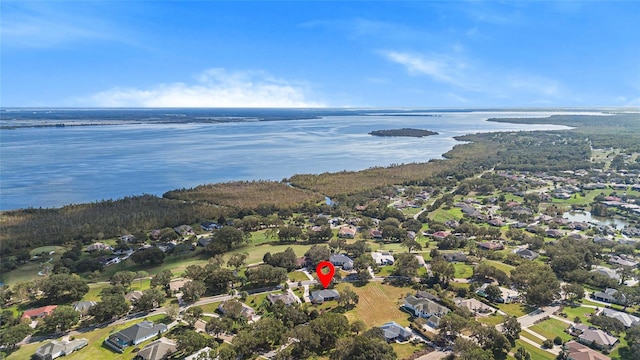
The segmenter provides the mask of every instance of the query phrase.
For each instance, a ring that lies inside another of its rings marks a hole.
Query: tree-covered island
[[[394,137],[398,136],[407,137],[423,137],[437,135],[440,133],[432,131],[422,129],[406,128],[402,128],[400,129],[376,130],[369,133],[370,135],[377,136]]]

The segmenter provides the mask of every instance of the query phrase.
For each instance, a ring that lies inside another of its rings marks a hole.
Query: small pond
[[[625,220],[609,218],[593,216],[589,211],[570,211],[563,214],[563,218],[570,220],[568,221],[584,222],[597,225],[605,225],[610,226],[621,231],[624,227],[630,224]]]

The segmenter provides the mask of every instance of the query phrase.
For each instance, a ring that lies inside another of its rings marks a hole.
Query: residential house
[[[391,253],[383,251],[375,251],[377,252],[372,252],[371,255],[376,264],[381,266],[386,265],[393,265],[395,261],[394,257]]]
[[[340,238],[344,238],[353,239],[355,236],[357,231],[355,227],[351,226],[344,226],[340,228],[338,235]]]
[[[616,255],[609,255],[609,257],[608,262],[613,265],[626,266],[628,266],[634,268],[638,266],[638,262],[631,260],[628,259],[624,257]]]
[[[479,243],[477,244],[478,248],[485,250],[495,251],[496,250],[500,250],[504,249],[504,246],[501,242],[497,241],[487,241],[489,242],[485,242]]]
[[[266,296],[268,300],[271,304],[275,304],[278,301],[282,301],[285,305],[289,305],[294,304],[299,302],[299,299],[290,292],[288,290],[287,292],[281,293],[270,293]]]
[[[179,226],[174,228],[174,232],[175,231],[181,236],[188,236],[195,235],[195,233],[192,227],[188,225],[181,225]]]
[[[465,308],[469,310],[476,315],[481,314],[488,314],[492,313],[496,311],[496,309],[492,307],[487,305],[476,299],[472,298],[468,299],[460,298],[454,298],[454,303],[460,308]]]
[[[342,267],[343,270],[352,270],[353,268],[353,260],[347,256],[343,254],[331,254],[329,260],[334,266],[337,266]]]
[[[222,226],[214,222],[209,221],[205,221],[200,224],[201,229],[205,231],[211,231],[220,229]]]
[[[563,232],[559,230],[555,229],[549,229],[545,230],[545,235],[548,237],[555,238],[559,238],[563,236]]]
[[[375,229],[371,229],[369,233],[370,237],[373,239],[382,239],[383,237],[383,233],[381,230]]]
[[[521,299],[521,295],[516,290],[508,289],[503,287],[499,287],[502,296],[498,299],[491,299],[495,301],[502,303],[508,303],[519,302]],[[487,286],[492,285],[489,283],[484,283],[481,287],[476,290],[477,294],[483,297],[487,297],[486,290]]]
[[[207,346],[199,350],[193,354],[188,356],[183,359],[186,360],[203,360],[201,359],[210,360],[216,360],[219,358],[209,358],[207,355],[211,349],[211,348]],[[202,353],[202,358],[201,356]]]
[[[141,298],[143,294],[142,291],[136,290],[125,294],[125,299],[131,303],[135,303],[137,301]]]
[[[454,253],[443,253],[442,256],[443,259],[449,262],[465,262],[468,260],[467,255],[461,252],[456,252]]]
[[[180,292],[183,287],[188,283],[192,281],[191,279],[176,279],[170,281],[169,285],[171,292],[175,294],[175,293]]]
[[[618,274],[616,270],[613,269],[600,266],[598,266],[590,272],[598,273],[606,276],[614,280],[620,281],[621,279],[620,275]]]
[[[618,311],[608,308],[604,308],[600,314],[600,315],[605,316],[619,320],[624,326],[628,328],[640,324],[640,318],[636,316],[629,314],[625,312]]]
[[[611,350],[619,340],[615,337],[599,329],[589,328],[582,331],[582,334],[578,335],[577,341],[583,344],[601,349]]]
[[[100,242],[97,242],[87,246],[86,251],[88,252],[101,251],[105,251],[109,250],[109,252],[112,248],[110,246]]]
[[[39,347],[33,355],[32,358],[35,360],[51,360],[63,356],[68,355],[73,352],[79,350],[88,345],[88,340],[83,338],[68,341],[64,341],[54,340],[46,344]]]
[[[439,323],[439,319],[450,311],[448,308],[428,299],[421,299],[416,297],[412,295],[408,295],[405,299],[404,306],[406,309],[411,310],[415,317],[421,317],[425,318],[430,326],[437,327],[437,323]],[[436,315],[435,321],[429,321],[432,316]]]
[[[213,240],[209,237],[200,237],[198,240],[197,245],[200,246],[205,247]]]
[[[125,234],[127,235],[122,235],[118,238],[122,241],[126,243],[133,242],[137,241],[136,240],[135,236],[131,234]]]
[[[21,319],[35,320],[36,319],[43,318],[50,315],[57,307],[57,305],[48,305],[50,306],[46,306],[27,310],[22,314]]]
[[[250,321],[253,320],[256,315],[256,313],[254,309],[248,305],[245,304],[241,302],[238,302],[241,304],[242,308],[239,315]],[[227,311],[225,305],[228,301],[223,301],[218,307],[218,311],[224,315]],[[234,301],[238,301],[236,300],[231,300]]]
[[[610,303],[619,304],[623,305],[626,301],[625,295],[621,294],[619,296],[615,295],[619,292],[615,289],[611,288],[607,288],[604,292],[597,291],[592,294],[592,298],[596,300],[605,302]]]
[[[584,345],[572,340],[564,344],[564,348],[565,348],[568,354],[567,360],[611,360],[611,358]]]
[[[515,253],[522,258],[529,260],[535,260],[539,255],[538,253],[528,249],[524,248],[520,249],[518,249]]]
[[[446,221],[445,221],[444,225],[450,228],[454,229],[460,226],[460,223],[458,221],[452,220],[448,220]]]
[[[415,297],[419,299],[427,299],[436,302],[440,302],[441,300],[438,296],[429,292],[425,291],[418,290],[416,293]]]
[[[495,227],[501,227],[505,225],[505,224],[503,220],[498,218],[495,218],[488,221],[488,224]]]
[[[80,312],[81,316],[87,316],[89,312],[90,308],[96,305],[96,301],[81,301],[74,304],[73,303],[74,310]]]
[[[134,325],[110,335],[104,342],[105,345],[122,354],[127,347],[137,345],[158,335],[167,331],[168,327],[164,324],[155,324],[150,321],[143,321]]]
[[[143,349],[138,352],[134,358],[136,360],[162,360],[166,359],[173,353],[177,351],[177,346],[176,342],[165,337],[161,337],[161,338],[150,343],[146,345]]]
[[[379,327],[383,330],[384,336],[387,342],[391,343],[396,341],[401,342],[407,341],[412,337],[412,332],[403,327],[396,322],[392,321],[384,324]]]
[[[434,240],[441,240],[445,238],[451,234],[451,232],[447,231],[438,231],[430,235],[432,236]]]
[[[320,304],[324,302],[325,301],[338,300],[340,296],[338,292],[336,290],[330,289],[326,289],[322,290],[316,291],[311,292],[310,297],[311,302],[318,304]]]

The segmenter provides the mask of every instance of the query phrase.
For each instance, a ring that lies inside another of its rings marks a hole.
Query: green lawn
[[[103,359],[119,358],[122,359],[133,359],[134,355],[132,351],[135,347],[141,348],[156,339],[151,339],[137,346],[131,346],[121,355],[106,347],[103,344],[104,339],[115,332],[123,329],[146,319],[137,319],[118,326],[109,326],[88,332],[84,333],[76,338],[86,338],[89,344],[84,348],[78,351],[64,357],[65,360]],[[36,349],[42,345],[48,343],[46,342],[36,343],[23,346],[17,351],[8,356],[6,360],[12,360],[29,359]],[[158,321],[165,317],[163,314],[158,316],[150,317],[145,320]]]
[[[516,340],[516,346],[511,350],[516,351],[518,347],[524,347],[526,351],[530,354],[532,359],[539,360],[555,360],[556,356],[538,347],[534,347],[534,346],[521,340]]]
[[[454,277],[457,278],[471,278],[473,275],[473,267],[464,263],[455,263],[454,266],[455,268],[455,272]]]
[[[426,344],[420,343],[417,345],[413,345],[412,343],[400,344],[396,343],[392,343],[391,345],[397,355],[397,359],[406,359],[410,357],[414,353],[422,350],[429,349]]]
[[[299,271],[293,271],[288,273],[288,277],[290,281],[298,282],[300,281],[304,281],[308,280],[308,278],[303,272]]]
[[[486,260],[483,262],[503,271],[508,275],[510,275],[511,271],[516,267],[506,264],[505,264],[499,261],[490,260]]]
[[[521,331],[520,333],[520,337],[523,337],[533,341],[540,345],[542,345],[543,341],[537,337],[525,331]]]
[[[550,340],[553,340],[557,335],[565,342],[574,338],[564,331],[569,325],[566,323],[559,320],[553,319],[548,319],[529,328],[532,329],[531,330],[545,337]]]
[[[582,307],[578,306],[578,307],[565,306],[562,311],[567,314],[567,319],[573,322],[576,317],[579,317],[582,323],[586,323],[589,318],[588,314],[589,315],[594,313],[596,309],[592,308]]]
[[[522,304],[515,303],[505,304],[497,304],[493,304],[501,310],[510,315],[518,317],[525,315],[533,311],[534,309],[526,305]]]
[[[488,316],[482,316],[477,318],[477,320],[481,323],[492,326],[495,326],[504,322],[505,320],[504,316],[493,313],[495,314]]]

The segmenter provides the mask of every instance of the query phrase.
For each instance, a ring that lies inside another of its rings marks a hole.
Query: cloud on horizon
[[[556,99],[561,97],[565,92],[562,85],[558,81],[542,76],[528,74],[506,70],[497,71],[467,60],[461,54],[429,56],[397,51],[385,51],[380,54],[389,61],[402,65],[411,76],[425,76],[437,82],[449,85],[455,88],[475,93],[482,93],[499,99],[512,98],[522,95],[532,95]]]
[[[223,68],[213,68],[204,71],[196,77],[196,82],[192,84],[182,83],[159,84],[147,89],[117,87],[96,93],[85,98],[74,99],[75,105],[105,107],[326,107],[323,103],[308,99],[311,91],[305,84],[292,82],[274,77],[262,71],[229,71]]]

